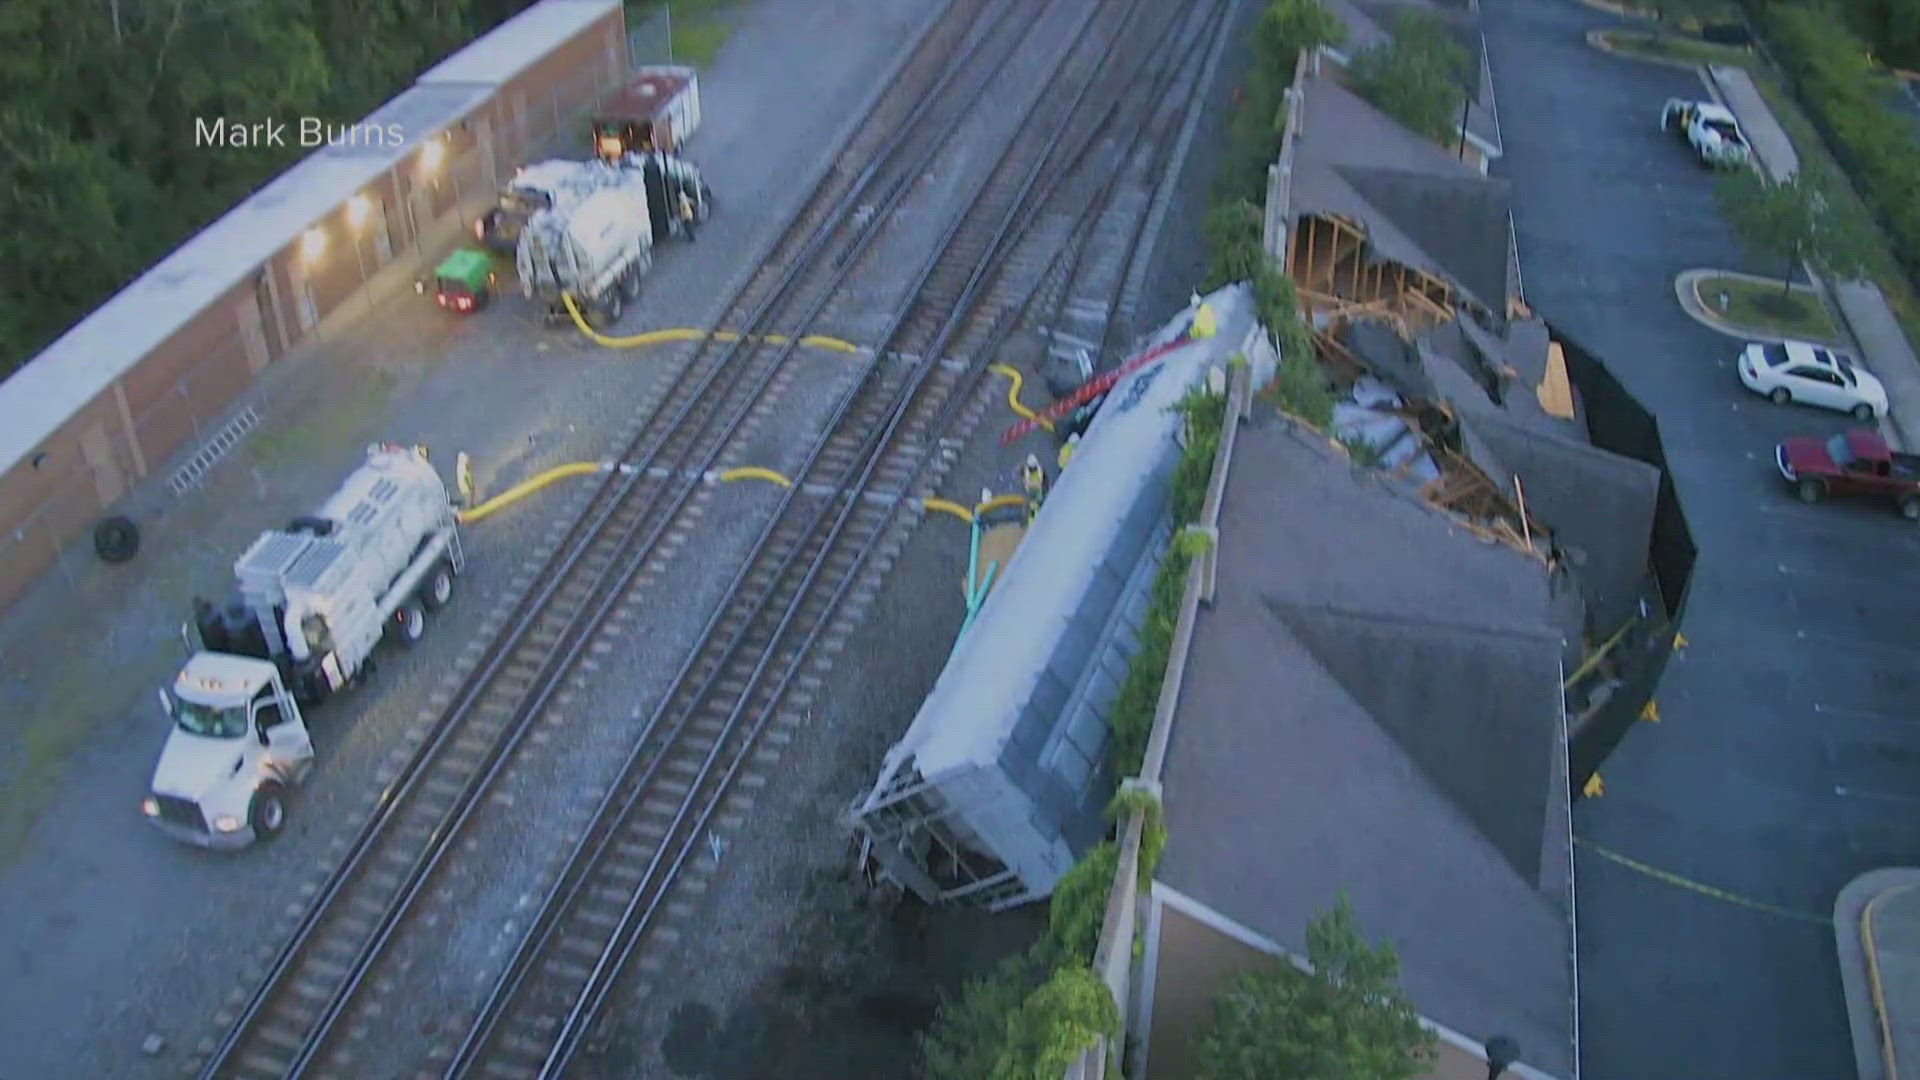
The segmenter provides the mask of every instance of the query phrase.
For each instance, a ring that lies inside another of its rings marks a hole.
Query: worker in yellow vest
[[[1022,468],[1022,482],[1028,509],[1028,522],[1031,523],[1044,501],[1047,487],[1047,478],[1043,468],[1035,455],[1029,453]]]

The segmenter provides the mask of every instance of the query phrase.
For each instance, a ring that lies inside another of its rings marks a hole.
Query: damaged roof
[[[1486,177],[1398,123],[1325,73],[1307,78],[1290,192],[1290,210],[1295,218],[1305,215],[1340,215],[1361,225],[1376,255],[1446,279],[1487,310],[1503,313],[1511,291],[1508,227],[1509,188],[1505,181]]]
[[[1166,884],[1284,945],[1303,952],[1305,926],[1345,892],[1368,936],[1393,943],[1401,962],[1401,983],[1417,1009],[1459,1032],[1506,1032],[1528,1049],[1528,1062],[1562,1076],[1574,1071],[1569,828],[1560,679],[1562,647],[1543,566],[1499,544],[1478,540],[1442,514],[1351,465],[1320,438],[1276,418],[1242,427],[1219,523],[1219,593],[1200,614],[1163,780],[1170,839],[1156,876]]]

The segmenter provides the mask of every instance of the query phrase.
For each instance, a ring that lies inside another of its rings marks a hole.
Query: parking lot
[[[1799,917],[1726,902],[1634,871],[1583,847],[1578,858],[1583,1073],[1602,1080],[1719,1077],[1790,1080],[1853,1075],[1854,1066],[1829,919],[1836,891],[1861,870],[1911,860],[1920,842],[1920,722],[1912,709],[1916,651],[1909,613],[1920,533],[1878,503],[1800,505],[1773,471],[1772,447],[1782,436],[1843,431],[1846,417],[1769,403],[1741,388],[1732,367],[1739,344],[1688,319],[1674,301],[1673,276],[1702,265],[1769,273],[1745,257],[1719,216],[1709,174],[1655,124],[1664,99],[1706,95],[1694,73],[1605,55],[1585,44],[1584,33],[1611,20],[1571,0],[1486,0],[1483,11],[1508,155],[1496,168],[1514,181],[1516,233],[1527,298],[1544,316],[1600,355],[1660,420],[1676,483],[1700,552],[1683,631],[1690,645],[1672,662],[1658,695],[1659,723],[1640,723],[1602,769],[1606,793],[1576,808],[1576,834],[1584,841]]]

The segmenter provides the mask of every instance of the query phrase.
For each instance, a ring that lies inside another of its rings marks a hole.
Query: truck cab
[[[298,706],[273,663],[259,659],[205,652],[195,655],[158,697],[172,724],[141,809],[148,820],[177,840],[211,848],[236,848],[276,836],[285,825],[287,790],[306,776],[313,763],[313,745]]]
[[[1662,128],[1680,136],[1692,147],[1703,164],[1723,168],[1744,165],[1750,156],[1749,147],[1734,115],[1725,107],[1711,102],[1670,99],[1664,105],[1662,113]]]

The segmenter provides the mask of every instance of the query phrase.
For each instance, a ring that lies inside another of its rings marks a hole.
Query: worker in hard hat
[[[1066,467],[1074,452],[1081,437],[1079,432],[1075,432],[1068,437],[1066,441],[1062,443],[1057,453],[1057,467],[1063,471]]]
[[[684,185],[680,188],[678,200],[678,208],[685,237],[691,242],[695,238],[695,217],[696,209],[694,200]]]
[[[1029,524],[1033,520],[1044,501],[1047,488],[1047,477],[1036,455],[1028,454],[1021,471],[1022,484],[1027,502]]]

